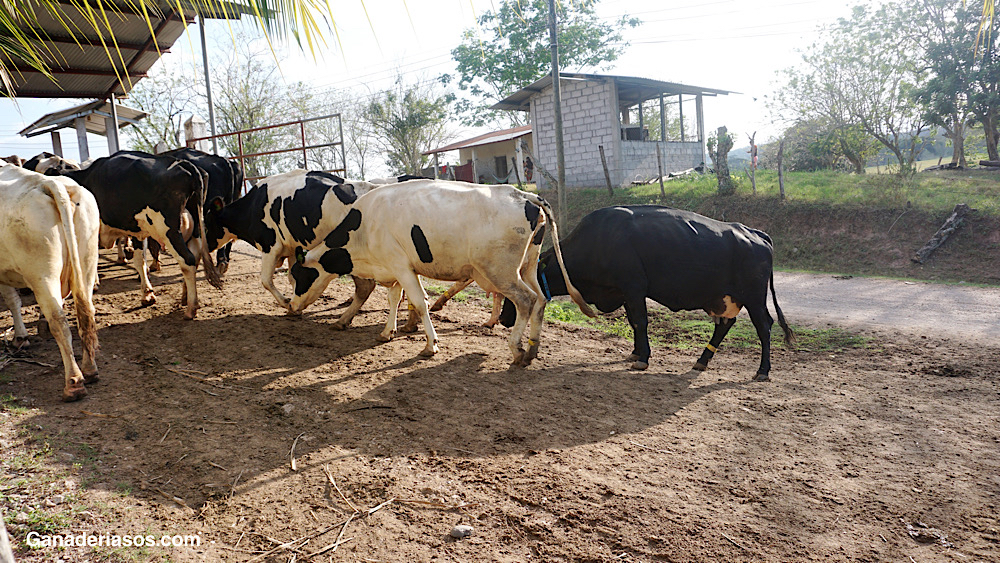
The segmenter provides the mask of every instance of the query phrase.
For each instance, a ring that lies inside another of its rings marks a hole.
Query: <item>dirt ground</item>
[[[688,372],[699,352],[655,349],[648,372],[628,370],[629,341],[571,325],[547,324],[538,360],[528,369],[510,370],[505,328],[481,328],[488,315],[486,299],[453,302],[434,318],[442,351],[432,359],[420,359],[423,333],[380,344],[374,339],[385,321],[385,293],[380,288],[346,333],[329,328],[353,287],[337,281],[303,317],[287,317],[258,282],[259,262],[245,246],[236,252],[222,292],[198,279],[202,308],[195,322],[181,320],[179,270],[169,261],[153,279],[159,301],[139,309],[137,276],[102,253],[96,302],[101,340],[101,380],[82,403],[61,404],[62,369],[20,362],[5,367],[0,394],[15,396],[21,411],[0,412],[0,445],[7,460],[34,455],[38,462],[0,465],[0,496],[14,541],[23,541],[31,511],[65,517],[54,533],[199,535],[201,546],[164,549],[20,549],[18,560],[305,561],[328,561],[441,562],[782,561],[999,561],[1000,552],[1000,346],[974,345],[941,336],[879,332],[868,350],[823,351],[775,349],[770,383],[752,383],[758,351],[721,348],[708,372]],[[58,350],[52,340],[34,344],[32,359],[58,365]],[[458,540],[450,535],[457,524],[470,525],[472,535]],[[26,320],[37,320],[37,307],[26,307]]]

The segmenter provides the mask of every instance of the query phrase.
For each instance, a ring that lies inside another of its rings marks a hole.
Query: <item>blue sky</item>
[[[710,131],[723,124],[737,134],[738,144],[756,130],[758,142],[781,132],[764,107],[764,96],[774,90],[777,70],[797,64],[799,53],[817,38],[819,28],[849,14],[849,2],[834,0],[763,0],[756,2],[729,0],[602,0],[598,5],[598,17],[612,19],[626,14],[640,18],[644,25],[628,31],[629,48],[613,68],[602,72],[664,80],[743,93],[705,100],[706,126]],[[301,80],[318,89],[343,89],[361,96],[388,87],[399,69],[408,79],[421,80],[455,70],[449,51],[460,43],[462,30],[473,27],[477,16],[499,4],[494,0],[365,0],[340,0],[332,3],[340,40],[330,37],[329,47],[317,62],[294,47],[279,48],[280,66],[286,81]],[[18,131],[46,113],[72,106],[74,101],[20,99],[17,106],[9,100],[0,100],[0,154],[32,155],[51,148],[48,135],[27,139],[17,136]],[[191,66],[201,56],[198,26],[192,24],[166,57]],[[222,49],[230,41],[230,30],[224,22],[207,23],[209,44]],[[68,129],[62,132],[63,149],[70,158],[77,154],[75,133]],[[106,139],[90,135],[91,156],[107,155]],[[480,132],[456,127],[458,139]],[[721,72],[714,66],[716,61],[727,62]],[[566,71],[597,72],[592,67]]]

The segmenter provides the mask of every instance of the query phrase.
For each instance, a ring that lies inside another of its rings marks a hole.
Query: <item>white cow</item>
[[[448,281],[472,279],[486,291],[502,293],[516,305],[517,317],[509,338],[514,365],[525,366],[537,355],[545,298],[537,280],[537,264],[546,223],[551,222],[552,236],[561,263],[558,235],[550,206],[542,198],[507,185],[486,186],[431,180],[417,180],[385,186],[359,197],[342,221],[334,227],[320,225],[316,231],[328,231],[322,242],[307,253],[299,247],[290,273],[295,285],[295,295],[288,306],[297,313],[316,300],[332,279],[341,274],[370,279],[389,287],[389,319],[379,339],[386,342],[395,334],[397,308],[404,290],[422,320],[428,343],[419,355],[430,356],[437,352],[437,340],[418,275]],[[595,315],[566,277],[568,292],[585,314]],[[529,317],[531,321],[527,353],[520,345]],[[337,322],[341,323],[361,305],[354,304]]]
[[[71,179],[59,176],[46,176],[12,165],[5,165],[0,168],[0,291],[12,313],[16,338],[24,339],[28,336],[20,314],[21,301],[16,288],[27,287],[32,290],[60,350],[65,371],[65,382],[62,399],[66,401],[79,400],[87,394],[84,384],[98,381],[98,371],[95,360],[98,343],[92,296],[97,279],[98,246],[100,227],[99,210],[94,196]],[[73,295],[79,334],[83,344],[82,369],[75,361],[69,324],[63,309],[64,298]]]

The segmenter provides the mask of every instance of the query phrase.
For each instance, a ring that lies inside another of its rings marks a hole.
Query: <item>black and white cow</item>
[[[423,321],[427,342],[420,355],[430,356],[437,352],[437,336],[431,322],[419,275],[447,281],[472,279],[486,291],[501,292],[515,303],[517,315],[509,340],[514,365],[527,366],[537,353],[545,301],[536,277],[537,262],[546,223],[551,222],[557,257],[559,244],[550,206],[542,198],[507,185],[484,186],[431,180],[417,180],[380,187],[358,198],[343,220],[327,231],[322,243],[306,253],[302,248],[296,250],[296,261],[290,268],[296,291],[289,308],[297,313],[316,300],[333,278],[342,275],[371,279],[389,287],[389,319],[379,339],[386,342],[395,334],[397,308],[404,290]],[[594,315],[566,277],[565,285],[585,313]],[[531,322],[527,353],[520,345],[529,317]],[[354,306],[340,318],[354,313]]]
[[[384,185],[405,182],[411,180],[427,180],[432,178],[417,175],[405,174],[395,176],[393,177],[384,177],[371,179],[369,182],[377,185]]]
[[[81,166],[75,161],[61,157],[52,153],[47,152],[43,152],[23,162],[22,166],[29,170],[47,175],[59,175],[67,171],[74,170],[80,170]]]
[[[16,288],[28,287],[32,290],[60,350],[65,372],[63,401],[79,400],[87,394],[84,384],[98,381],[98,370],[95,360],[98,342],[92,295],[97,279],[98,245],[100,226],[98,205],[92,194],[69,178],[42,175],[14,165],[3,165],[0,169],[0,293],[12,313],[15,339],[24,340],[28,335],[21,316],[21,300]],[[73,295],[77,325],[83,349],[81,367],[75,361],[70,327],[63,309],[64,298]]]
[[[153,238],[171,253],[180,266],[184,280],[182,303],[186,303],[185,318],[194,320],[198,306],[195,278],[198,262],[203,259],[207,280],[218,289],[222,284],[205,243],[204,205],[206,178],[205,172],[189,162],[165,156],[158,156],[138,151],[120,151],[110,156],[98,159],[85,169],[63,172],[92,192],[100,208],[102,246],[109,249],[119,237]],[[140,274],[143,294],[142,302],[147,305],[155,300],[146,265],[141,252],[136,252],[133,263]]]
[[[260,278],[262,284],[275,298],[281,307],[287,308],[290,300],[275,287],[273,280],[275,269],[285,259],[291,259],[298,247],[311,248],[320,242],[325,233],[322,226],[328,224],[337,225],[360,194],[366,193],[375,187],[372,183],[360,181],[345,182],[342,178],[326,172],[299,169],[264,178],[244,196],[227,206],[218,197],[209,202],[206,224],[209,247],[216,248],[238,238],[247,242],[263,253]],[[358,286],[369,294],[374,287],[374,282],[361,281]]]
[[[762,352],[760,365],[754,380],[768,380],[770,368],[770,332],[773,322],[766,304],[769,284],[775,309],[787,343],[794,337],[774,296],[772,265],[773,250],[771,238],[765,233],[737,223],[725,223],[691,212],[658,206],[646,205],[601,208],[585,216],[563,243],[565,267],[585,300],[604,312],[611,312],[624,305],[629,322],[634,331],[634,349],[629,358],[633,369],[647,369],[650,353],[647,331],[647,297],[675,311],[704,309],[717,324],[710,342],[692,369],[705,370],[721,342],[735,322],[738,312],[745,307],[761,341]],[[551,251],[541,256],[539,280],[553,296],[567,294]],[[513,319],[513,312],[506,302],[500,320],[508,327]]]
[[[162,154],[184,160],[194,164],[206,172],[208,176],[208,182],[206,188],[206,202],[219,198],[227,205],[233,202],[240,197],[244,180],[244,174],[242,169],[236,161],[190,148],[179,148]],[[220,274],[224,274],[228,268],[232,243],[220,247],[216,254],[216,265]]]

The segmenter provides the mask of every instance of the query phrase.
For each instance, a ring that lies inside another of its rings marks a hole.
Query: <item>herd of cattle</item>
[[[588,303],[606,313],[623,306],[635,334],[631,368],[646,369],[649,359],[647,296],[674,311],[704,309],[716,322],[714,334],[693,369],[704,370],[744,306],[761,340],[761,361],[754,380],[767,380],[770,368],[770,333],[773,322],[766,305],[768,288],[787,343],[793,337],[774,295],[771,240],[766,234],[737,223],[723,223],[693,213],[656,206],[622,206],[600,209],[586,216],[567,238],[560,242],[551,207],[543,198],[508,185],[481,185],[403,176],[381,183],[345,180],[327,172],[296,170],[264,178],[240,198],[244,177],[239,165],[226,159],[187,148],[160,155],[125,150],[80,166],[49,153],[0,167],[0,291],[12,314],[15,341],[27,339],[17,288],[31,288],[58,344],[65,369],[64,401],[85,397],[85,384],[97,381],[97,332],[92,299],[97,280],[98,249],[120,244],[140,275],[142,304],[155,301],[144,252],[130,247],[152,240],[176,258],[183,275],[184,317],[193,320],[199,307],[194,277],[200,263],[210,284],[220,289],[232,241],[242,239],[262,252],[260,282],[289,313],[298,314],[319,297],[333,278],[350,274],[356,283],[354,301],[331,327],[344,330],[378,283],[389,288],[388,321],[377,339],[387,342],[396,333],[398,305],[406,292],[411,315],[403,331],[421,321],[427,338],[421,356],[436,354],[438,341],[429,313],[472,281],[495,296],[492,319],[512,328],[508,341],[515,366],[526,366],[537,356],[545,303],[555,295],[568,295],[587,316],[597,315]],[[72,294],[83,351],[81,365],[76,362],[63,300]],[[419,276],[457,283],[429,310]],[[295,294],[287,298],[273,283],[275,269],[286,259]],[[541,252],[546,226],[551,231],[552,249]],[[528,349],[521,347],[527,329]]]

